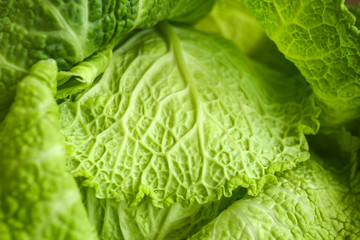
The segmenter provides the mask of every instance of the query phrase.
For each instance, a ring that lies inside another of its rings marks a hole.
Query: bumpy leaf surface
[[[268,35],[277,45],[279,49],[289,60],[293,61],[311,85],[324,111],[323,120],[324,126],[334,126],[344,123],[349,123],[360,118],[360,30],[355,26],[355,19],[345,6],[342,1],[312,0],[291,1],[275,0],[243,0],[248,8],[261,23]]]
[[[8,240],[29,239],[45,240],[54,239],[97,239],[96,235],[88,220],[76,183],[71,174],[67,172],[65,160],[65,150],[63,138],[60,132],[58,107],[53,98],[56,88],[56,81],[57,69],[55,61],[42,61],[33,66],[28,75],[19,83],[15,100],[7,116],[0,126],[0,239]]]
[[[290,169],[300,162],[309,159],[308,148],[304,133],[314,133],[318,127],[316,119],[319,112],[315,109],[306,84],[301,79],[287,78],[247,59],[234,45],[224,39],[164,24],[159,28],[141,32],[131,38],[115,52],[108,68],[100,79],[87,91],[71,98],[60,105],[62,130],[68,145],[68,166],[74,175],[87,178],[83,184],[96,188],[98,198],[114,198],[138,202],[148,194],[157,206],[169,205],[175,201],[203,203],[231,195],[231,191],[239,186],[247,187],[250,194],[257,194],[265,183],[275,179],[273,173]]]
[[[205,15],[214,1],[202,0],[138,0],[134,1],[126,0],[78,0],[70,1],[48,0],[8,0],[0,2],[0,120],[3,119],[13,99],[17,82],[24,76],[29,68],[38,61],[51,58],[56,60],[60,70],[68,70],[75,64],[82,61],[94,53],[100,50],[118,43],[124,34],[136,29],[148,28],[165,19],[172,19],[178,21],[190,21]]]
[[[329,161],[314,155],[311,160],[301,164],[297,169],[282,174],[277,185],[271,184],[264,187],[264,191],[256,197],[246,197],[236,202],[196,234],[188,239],[309,239],[360,239],[360,184],[359,167],[356,160],[351,165],[347,165],[349,159],[337,163],[337,167],[329,166]]]

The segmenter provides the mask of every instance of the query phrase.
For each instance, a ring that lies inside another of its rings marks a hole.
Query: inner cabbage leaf
[[[83,186],[95,187],[97,198],[114,198],[136,204],[147,195],[152,199],[155,206],[165,206],[176,202],[189,203],[194,202],[203,203],[231,195],[232,190],[240,186],[247,188],[249,194],[256,195],[265,183],[275,180],[274,172],[292,169],[297,163],[309,159],[308,146],[304,134],[316,133],[318,126],[317,118],[319,111],[314,105],[311,93],[305,82],[297,77],[290,78],[248,59],[230,42],[222,38],[162,23],[158,28],[143,31],[135,35],[115,51],[109,66],[100,79],[85,92],[73,96],[60,104],[62,131],[66,139],[68,152],[68,166],[74,176],[83,177]]]
[[[268,38],[260,23],[246,8],[242,2],[242,0],[217,0],[211,11],[207,16],[203,18],[195,25],[195,29],[220,35],[234,42],[246,55],[255,60],[263,63],[274,69],[290,75],[300,74],[294,64],[286,59],[282,53],[277,48],[273,41]]]

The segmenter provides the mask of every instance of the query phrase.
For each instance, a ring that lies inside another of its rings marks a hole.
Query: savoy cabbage
[[[346,6],[343,1],[307,0],[290,1],[274,0],[135,0],[78,0],[74,1],[52,0],[6,0],[0,3],[0,239],[286,239],[360,239],[360,130],[358,124],[360,117],[360,40],[359,24],[360,6]]]

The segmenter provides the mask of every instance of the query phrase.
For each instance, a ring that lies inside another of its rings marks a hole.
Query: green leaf
[[[68,71],[61,71],[59,74],[57,82],[58,82],[58,91],[55,97],[60,99],[68,97],[70,95],[78,93],[92,85],[96,78],[98,78],[105,70],[107,68],[112,56],[112,49],[108,49],[98,53],[73,67]]]
[[[343,123],[355,123],[360,117],[360,31],[355,25],[355,19],[345,6],[342,1],[308,0],[294,1],[272,0],[265,1],[259,0],[243,0],[252,14],[259,20],[270,38],[274,41],[282,53],[295,64],[311,85],[320,104],[324,110],[322,117],[323,127],[339,126]]]
[[[88,90],[60,104],[62,130],[68,145],[68,165],[74,176],[85,178],[83,185],[94,187],[98,198],[114,198],[135,204],[139,202],[147,195],[153,200],[153,204],[160,207],[179,202],[186,204],[193,202],[204,203],[231,195],[232,190],[240,186],[248,188],[249,194],[256,195],[265,183],[276,180],[274,173],[293,168],[296,164],[309,158],[308,148],[304,133],[315,133],[318,128],[317,117],[320,111],[315,107],[308,87],[302,79],[286,77],[246,58],[232,43],[221,38],[186,29],[173,27],[164,23],[159,28],[143,31],[135,35],[115,51],[109,66],[100,79]]]
[[[51,58],[56,60],[60,70],[68,70],[77,63],[97,52],[106,48],[111,48],[124,38],[125,34],[137,29],[149,28],[158,22],[167,19],[186,21],[196,20],[205,14],[212,7],[213,0],[150,0],[146,1],[112,0],[81,0],[69,1],[47,0],[9,0],[0,2],[0,121],[3,119],[14,97],[17,81],[26,75],[28,69],[38,61]]]
[[[56,83],[57,69],[55,60],[41,61],[33,66],[26,77],[18,84],[16,96],[8,114],[0,126],[0,168],[2,172],[0,176],[0,239],[37,239],[41,240],[60,239],[98,239],[89,222],[75,181],[66,169],[65,158],[65,151],[63,138],[60,132],[58,107],[53,97],[56,89]]]
[[[260,24],[246,9],[243,5],[240,0],[229,1],[227,0],[217,0],[210,13],[204,18],[199,21],[194,28],[204,31],[218,34],[228,39],[233,40],[243,52],[247,54],[257,50],[256,49],[260,44],[258,43],[264,40],[262,39],[267,37]]]
[[[249,13],[244,5],[243,5],[241,0],[218,0],[209,14],[195,25],[195,28],[205,32],[215,33],[216,34],[231,40],[248,56],[253,59],[264,63],[273,69],[276,69],[290,75],[300,74],[293,63],[285,59],[285,58],[278,50],[276,46],[266,35],[259,22]]]
[[[196,234],[188,239],[310,239],[356,239],[360,238],[360,188],[359,160],[356,153],[359,148],[359,139],[350,139],[349,135],[338,136],[340,140],[345,140],[350,151],[345,158],[338,158],[331,156],[325,159],[314,153],[309,161],[307,161],[294,170],[280,174],[278,184],[270,184],[265,186],[263,192],[256,197],[246,197],[236,202]]]
[[[187,207],[183,207],[180,203],[176,203],[166,208],[158,208],[153,206],[150,198],[146,198],[137,206],[132,206],[123,201],[118,202],[112,199],[100,199],[96,198],[94,189],[88,188],[83,188],[84,199],[84,203],[87,209],[90,220],[96,227],[98,234],[101,239],[129,239],[133,240],[156,239],[183,239],[197,232],[203,226],[210,221],[215,218],[218,214],[244,195],[247,190],[242,188],[235,191],[232,197],[228,198],[224,197],[217,201],[210,202],[202,205],[197,204]]]

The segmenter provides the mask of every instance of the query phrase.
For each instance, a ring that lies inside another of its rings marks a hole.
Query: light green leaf
[[[350,159],[336,159],[335,163],[332,159],[324,159],[315,154],[312,155],[311,160],[301,164],[297,169],[279,175],[279,184],[270,184],[264,187],[264,191],[256,197],[246,197],[236,202],[196,234],[188,239],[311,239],[360,239],[360,184],[359,163],[354,152]]]
[[[68,71],[62,71],[60,72],[57,80],[58,84],[58,91],[56,97],[60,99],[65,98],[70,95],[78,93],[87,88],[94,82],[96,78],[100,76],[105,70],[107,68],[112,56],[112,49],[108,49],[98,53],[86,60],[78,64],[72,68]]]
[[[262,24],[269,37],[273,40],[284,55],[295,64],[311,85],[320,104],[324,110],[322,117],[323,127],[339,126],[343,123],[352,123],[359,119],[360,113],[360,34],[359,29],[355,27],[355,18],[348,10],[341,0],[332,1],[322,0],[308,0],[294,1],[272,0],[265,1],[259,0],[243,0],[247,5],[248,9]]]
[[[233,41],[240,49],[243,52],[252,59],[262,62],[274,69],[276,69],[290,75],[300,74],[293,63],[285,59],[285,58],[278,50],[276,46],[266,35],[259,22],[249,13],[244,5],[243,5],[241,0],[217,0],[211,12],[204,18],[199,21],[195,26],[195,28],[203,31],[217,34]]]
[[[318,126],[316,118],[320,112],[314,106],[309,90],[302,79],[286,77],[246,58],[233,44],[221,38],[163,24],[159,28],[143,31],[135,35],[115,51],[109,66],[100,79],[88,90],[60,104],[62,130],[68,145],[68,166],[74,176],[85,177],[83,185],[94,187],[98,198],[115,198],[136,204],[147,195],[152,199],[155,206],[165,206],[176,202],[189,203],[193,202],[204,203],[231,195],[231,191],[239,186],[248,188],[249,194],[257,194],[265,183],[276,180],[273,173],[293,168],[296,164],[309,158],[308,148],[304,133],[316,133]]]
[[[203,226],[217,216],[218,214],[244,195],[247,190],[242,188],[235,191],[232,197],[228,198],[224,197],[217,201],[207,203],[202,205],[197,204],[187,207],[183,207],[180,203],[176,203],[166,208],[158,208],[153,206],[150,198],[145,198],[137,207],[131,206],[124,201],[117,202],[112,199],[97,199],[94,190],[90,188],[83,188],[84,202],[87,209],[90,220],[96,227],[98,234],[101,239],[117,239],[141,240],[170,239],[175,240],[180,239],[184,239],[200,230]]]
[[[246,9],[240,0],[228,1],[230,0],[217,0],[210,13],[204,18],[199,21],[194,28],[204,31],[218,34],[233,41],[246,54],[256,51],[256,48],[260,46],[259,42],[262,42],[266,35],[260,24]]]
[[[26,77],[18,84],[16,96],[8,114],[0,126],[0,239],[34,239],[39,240],[62,239],[66,240],[73,239],[97,239],[96,235],[88,220],[81,198],[74,179],[66,170],[64,141],[60,132],[58,107],[53,97],[55,93],[57,71],[56,62],[52,60],[41,61],[33,66]]]

